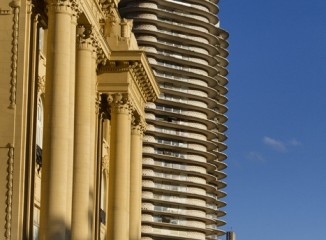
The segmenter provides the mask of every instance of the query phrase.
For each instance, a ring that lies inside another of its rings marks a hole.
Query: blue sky
[[[228,144],[228,187],[224,190],[228,193],[227,202],[226,230],[233,229],[237,235],[237,240],[297,240],[326,239],[326,86],[326,0],[275,0],[271,1],[259,0],[220,0],[220,10],[221,26],[230,32],[229,83]]]

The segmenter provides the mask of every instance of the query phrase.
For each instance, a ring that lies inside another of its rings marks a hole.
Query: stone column
[[[145,127],[145,120],[140,120],[138,116],[133,122],[131,137],[131,146],[130,179],[130,222],[129,220],[130,229],[129,240],[141,240],[141,216],[142,182],[142,148],[143,134]]]
[[[70,42],[71,46],[70,71],[70,83],[69,92],[70,90],[69,97],[70,97],[69,102],[69,155],[68,170],[67,191],[67,212],[66,216],[67,228],[67,238],[71,239],[71,224],[72,202],[72,195],[73,175],[74,143],[74,126],[75,104],[75,74],[76,68],[75,70],[76,56],[76,37],[77,17],[78,17],[75,13],[72,17],[71,26],[71,37]]]
[[[95,47],[92,54],[92,75],[91,79],[92,83],[91,88],[91,107],[90,111],[91,117],[91,134],[90,138],[91,143],[90,147],[91,151],[90,165],[89,170],[89,220],[92,224],[89,230],[89,239],[95,238],[94,235],[96,230],[95,226],[96,222],[95,216],[97,216],[95,212],[96,210],[95,206],[96,194],[95,185],[96,187],[96,176],[95,171],[96,173],[97,159],[97,132],[98,128],[97,124],[99,111],[97,95],[97,71],[96,73],[97,65],[97,53]],[[94,40],[95,45],[97,44]]]
[[[129,240],[129,212],[130,190],[130,151],[131,129],[131,106],[127,94],[116,93],[116,94],[109,95],[108,99],[111,109],[111,138],[110,155],[109,190],[108,222],[108,232],[107,236],[109,240]]]
[[[69,151],[69,92],[71,76],[70,69],[71,45],[70,46],[71,32],[72,9],[70,1],[59,1],[51,0],[48,4],[48,34],[46,86],[45,110],[44,133],[42,181],[41,194],[41,214],[40,239],[44,240],[53,239],[60,240],[66,239],[66,232],[67,224],[66,220],[67,204],[67,190]]]
[[[78,31],[79,35],[77,43],[76,74],[75,123],[74,145],[73,188],[72,217],[72,239],[78,240],[89,239],[88,235],[90,222],[88,217],[89,213],[89,177],[90,159],[93,159],[91,148],[91,128],[92,124],[91,107],[92,100],[93,95],[91,90],[93,82],[92,81],[92,54],[93,50],[92,41],[84,33],[85,27],[79,27]]]

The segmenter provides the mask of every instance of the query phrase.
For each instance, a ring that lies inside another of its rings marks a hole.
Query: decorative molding
[[[110,49],[103,35],[103,22],[105,18],[105,14],[102,10],[102,6],[101,2],[104,2],[102,1],[84,0],[80,2],[81,7],[86,16],[90,19],[89,22],[93,23],[92,30],[93,40],[97,40],[96,41],[95,45],[97,46],[96,52],[97,51],[98,60],[97,62],[98,64],[104,62],[105,65],[107,59],[109,58],[111,50]]]
[[[104,172],[109,173],[109,166],[110,164],[109,157],[110,156],[106,155],[102,157],[102,171],[106,171]]]
[[[101,8],[101,9],[104,14],[106,18],[106,19],[110,19],[111,22],[110,16],[111,17],[112,17],[111,12],[112,14],[113,10],[118,8],[118,3],[116,1],[112,0],[102,0],[98,2],[100,3],[99,4]]]
[[[10,240],[11,238],[11,228],[12,210],[12,206],[13,186],[13,180],[14,160],[14,147],[10,142],[7,146],[8,148],[8,152],[7,171],[7,183],[6,188],[7,186],[6,199],[6,205],[5,214],[6,212],[5,219],[5,238],[6,240]]]
[[[110,61],[104,65],[100,67],[99,72],[99,73],[116,72],[122,72],[129,71],[130,68],[132,63],[128,61]]]
[[[12,14],[12,10],[10,9],[1,9],[0,7],[0,15],[11,15]]]
[[[77,19],[82,12],[82,9],[80,4],[78,0],[72,0],[71,2],[72,16],[76,17]]]
[[[45,92],[45,76],[38,76],[37,87],[38,96],[39,95],[44,94]]]
[[[103,73],[112,72],[122,72],[129,71],[131,74],[143,97],[147,101],[155,101],[158,97],[154,89],[150,80],[147,72],[144,67],[144,66],[141,61],[142,60],[136,61],[121,61],[115,60],[117,61],[110,61],[105,65],[100,67],[98,71],[99,74]]]
[[[11,53],[12,51],[11,64],[11,72],[10,91],[10,103],[9,108],[11,109],[15,109],[16,105],[17,76],[18,58],[18,46],[19,26],[19,22],[20,4],[21,4],[19,0],[12,0],[14,1],[10,2],[9,6],[13,8],[13,13],[14,13],[13,17],[12,38],[12,46]]]
[[[157,95],[156,95],[153,87],[151,82],[143,65],[140,61],[139,62],[135,62],[132,64],[131,71],[132,75],[133,73],[134,78],[144,97],[147,101],[154,101],[157,99]]]

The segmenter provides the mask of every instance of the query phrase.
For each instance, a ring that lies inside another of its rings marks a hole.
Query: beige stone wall
[[[22,232],[22,199],[24,187],[24,162],[25,154],[26,120],[27,116],[26,107],[27,101],[26,90],[28,49],[28,41],[26,44],[26,34],[29,24],[25,0],[21,3],[21,7],[17,9],[15,3],[15,13],[9,6],[9,1],[1,1],[0,7],[1,11],[0,20],[0,54],[0,109],[1,113],[0,122],[0,159],[1,159],[0,172],[0,239],[5,239],[20,239]],[[8,15],[3,10],[10,10]]]

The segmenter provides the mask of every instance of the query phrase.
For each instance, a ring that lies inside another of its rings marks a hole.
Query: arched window
[[[42,154],[43,136],[43,121],[44,116],[43,103],[41,98],[39,98],[37,108],[37,117],[36,122],[37,120],[36,127],[36,162],[38,166],[38,170],[39,172],[42,166]]]
[[[37,119],[36,136],[36,143],[42,150],[43,138],[43,118],[44,114],[43,107],[43,103],[41,98],[40,97],[38,101],[37,112]]]
[[[101,184],[101,192],[100,209],[100,219],[101,223],[105,225],[106,223],[106,210],[107,198],[106,200],[107,192],[107,177],[105,171],[102,171]]]

